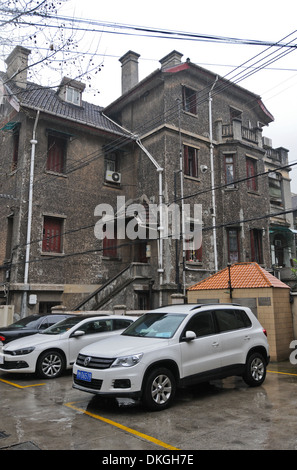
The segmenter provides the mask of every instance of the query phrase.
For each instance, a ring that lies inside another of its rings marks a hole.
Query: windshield
[[[126,329],[122,334],[128,336],[132,336],[156,338],[171,338],[174,334],[182,322],[186,315],[177,313],[175,314],[169,314],[165,312],[159,313],[152,313],[146,314],[139,318]]]
[[[57,323],[46,329],[41,334],[56,335],[64,333],[74,326],[78,323],[82,321],[83,319],[84,318],[78,316],[76,317],[70,317],[63,320]]]
[[[9,328],[31,328],[31,327],[35,328],[39,323],[39,317],[37,316],[30,316],[21,319],[14,323],[10,325],[9,324]],[[42,319],[41,317],[41,319],[40,322]]]

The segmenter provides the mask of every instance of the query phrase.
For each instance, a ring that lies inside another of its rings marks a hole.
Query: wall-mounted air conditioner
[[[108,170],[107,172],[106,170],[105,180],[109,182],[118,183],[118,185],[121,181],[121,173]]]

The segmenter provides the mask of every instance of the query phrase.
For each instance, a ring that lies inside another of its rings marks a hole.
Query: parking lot
[[[297,368],[288,362],[269,364],[265,385],[255,388],[248,388],[240,378],[231,378],[178,391],[173,407],[161,412],[147,412],[140,404],[128,399],[122,400],[104,399],[73,389],[71,373],[67,373],[62,377],[52,380],[40,381],[34,376],[18,374],[0,374],[1,413],[0,436],[0,450],[104,450],[160,452],[174,450],[186,451],[209,450],[244,450],[297,449],[297,412],[296,407],[297,385]]]

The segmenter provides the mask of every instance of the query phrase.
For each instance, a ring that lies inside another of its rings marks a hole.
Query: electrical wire
[[[79,163],[85,165],[90,163],[90,161],[94,161],[94,159],[98,158],[98,155],[92,155],[91,157],[89,156],[88,160],[84,162]],[[283,56],[283,54],[279,54],[278,56],[273,58],[273,62],[277,60],[279,60],[279,58]],[[176,108],[174,105],[171,110],[169,112],[173,114],[176,112]],[[80,168],[80,166],[78,167],[73,167],[70,171],[70,172],[75,171]],[[264,67],[268,62],[272,64],[272,59],[270,59],[261,67]],[[266,215],[262,217],[269,217],[272,215]],[[157,123],[156,122],[156,117],[154,117],[154,123]],[[247,77],[245,76],[246,77],[241,77],[241,81],[242,80]],[[168,113],[167,118],[172,115]],[[230,83],[229,86],[233,86],[233,83]],[[257,71],[261,68],[257,67]],[[122,142],[122,146],[126,144]],[[150,125],[150,127],[153,123],[152,121]],[[185,196],[188,197],[194,197],[192,196]],[[204,101],[200,101],[200,105],[202,102]],[[229,225],[230,223],[229,224],[225,224],[225,225]],[[146,123],[147,127],[148,123]],[[160,118],[161,120],[161,115]],[[164,120],[164,115],[163,118]]]

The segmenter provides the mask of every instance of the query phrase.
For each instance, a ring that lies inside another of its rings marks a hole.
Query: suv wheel
[[[263,357],[260,353],[253,353],[248,357],[246,365],[246,369],[243,376],[243,380],[250,386],[257,386],[261,385],[264,381],[266,376],[266,365],[265,361]]]
[[[65,369],[65,361],[63,355],[57,351],[50,351],[50,350],[43,353],[39,358],[37,362],[36,370],[39,377],[49,379],[55,378],[61,375]]]
[[[150,372],[145,381],[143,389],[143,393],[142,400],[146,407],[153,411],[157,411],[162,410],[168,407],[171,403],[175,395],[176,387],[175,379],[171,371],[165,368],[157,368]]]

